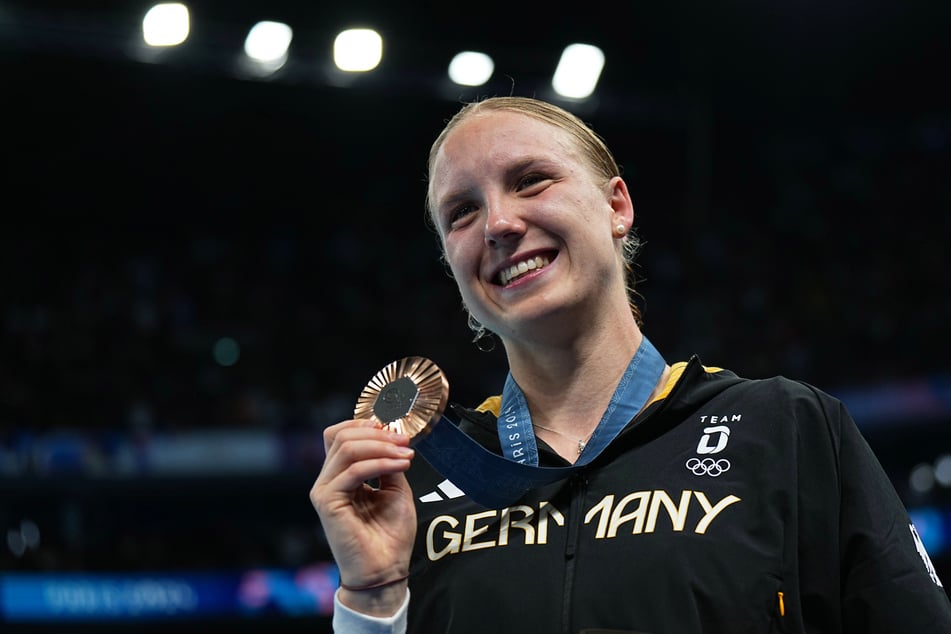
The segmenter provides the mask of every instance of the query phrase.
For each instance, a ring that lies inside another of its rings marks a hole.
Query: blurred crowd
[[[435,235],[423,226],[420,185],[417,212],[361,225],[358,219],[294,221],[286,217],[185,223],[182,217],[124,219],[58,227],[18,221],[2,237],[0,256],[6,276],[0,295],[0,413],[2,430],[83,429],[172,430],[211,426],[317,429],[347,414],[365,381],[386,363],[403,355],[427,355],[447,370],[454,398],[470,406],[503,384],[501,351],[482,352],[472,342],[460,300],[439,257]],[[698,353],[706,363],[731,368],[745,376],[790,375],[830,389],[945,372],[951,300],[947,248],[951,225],[946,175],[951,172],[951,125],[921,124],[913,126],[795,132],[749,141],[739,160],[712,161],[712,190],[704,209],[690,217],[680,192],[642,184],[638,165],[626,165],[638,211],[642,249],[639,286],[648,335],[672,361]],[[225,340],[233,346],[228,359],[217,352]]]

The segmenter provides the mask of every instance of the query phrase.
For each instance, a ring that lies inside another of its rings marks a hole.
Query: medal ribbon
[[[539,467],[537,448],[524,395],[509,375],[506,380],[498,422],[504,457],[491,452],[472,439],[445,417],[414,447],[432,467],[466,493],[471,499],[489,508],[501,508],[513,504],[527,491],[565,478],[595,459],[646,403],[666,367],[666,361],[644,336],[642,343],[625,371],[599,424],[577,462],[569,467]]]

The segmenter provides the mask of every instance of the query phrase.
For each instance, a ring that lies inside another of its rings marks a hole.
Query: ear
[[[609,203],[613,211],[612,226],[623,225],[626,233],[634,226],[635,217],[633,203],[629,191],[625,182],[620,176],[616,176],[609,181],[608,186]]]

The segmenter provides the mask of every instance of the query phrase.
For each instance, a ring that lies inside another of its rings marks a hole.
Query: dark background
[[[306,494],[319,468],[321,428],[346,416],[369,376],[402,355],[426,355],[446,370],[454,400],[471,405],[500,390],[505,373],[502,351],[481,352],[473,345],[454,285],[439,260],[436,238],[424,225],[425,165],[430,143],[462,101],[485,95],[516,94],[552,98],[548,82],[563,45],[577,41],[598,44],[608,58],[596,95],[586,102],[561,102],[587,120],[613,148],[634,196],[643,248],[639,272],[647,335],[671,362],[691,356],[753,378],[781,374],[810,382],[845,399],[907,503],[950,525],[947,486],[917,492],[908,486],[912,471],[951,453],[951,374],[949,368],[951,193],[951,89],[947,80],[951,4],[943,2],[723,2],[587,3],[583,6],[415,2],[192,2],[192,37],[178,49],[147,57],[136,44],[147,2],[0,2],[0,99],[4,105],[0,308],[0,532],[35,521],[44,539],[25,553],[0,548],[0,571],[187,570],[306,565],[329,558]],[[199,454],[193,469],[169,478],[138,470],[116,476],[109,448],[212,432],[213,440],[248,433],[280,438],[287,455],[283,468],[262,474],[240,468],[209,475]],[[258,19],[284,20],[296,30],[287,66],[267,81],[241,77],[237,61],[245,31]],[[367,76],[346,80],[329,70],[331,42],[338,29],[352,25],[376,27],[385,37],[383,65]],[[444,77],[449,58],[464,47],[494,56],[496,76],[477,90],[451,86]],[[223,336],[241,346],[237,364],[217,364],[212,350]],[[947,548],[929,546],[944,582],[951,580]],[[78,457],[49,450],[51,438],[85,446]]]

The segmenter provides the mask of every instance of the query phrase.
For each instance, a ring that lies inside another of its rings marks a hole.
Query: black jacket
[[[783,378],[750,381],[723,370],[704,368],[696,358],[675,367],[675,384],[667,396],[645,408],[594,461],[566,479],[527,493],[515,506],[491,510],[475,504],[420,459],[408,474],[417,498],[419,525],[410,582],[409,633],[524,633],[634,632],[650,634],[807,632],[871,634],[951,633],[951,605],[894,489],[841,402],[809,385]],[[499,450],[494,412],[454,408],[462,427],[485,446]],[[541,466],[567,466],[566,462],[539,441]]]

